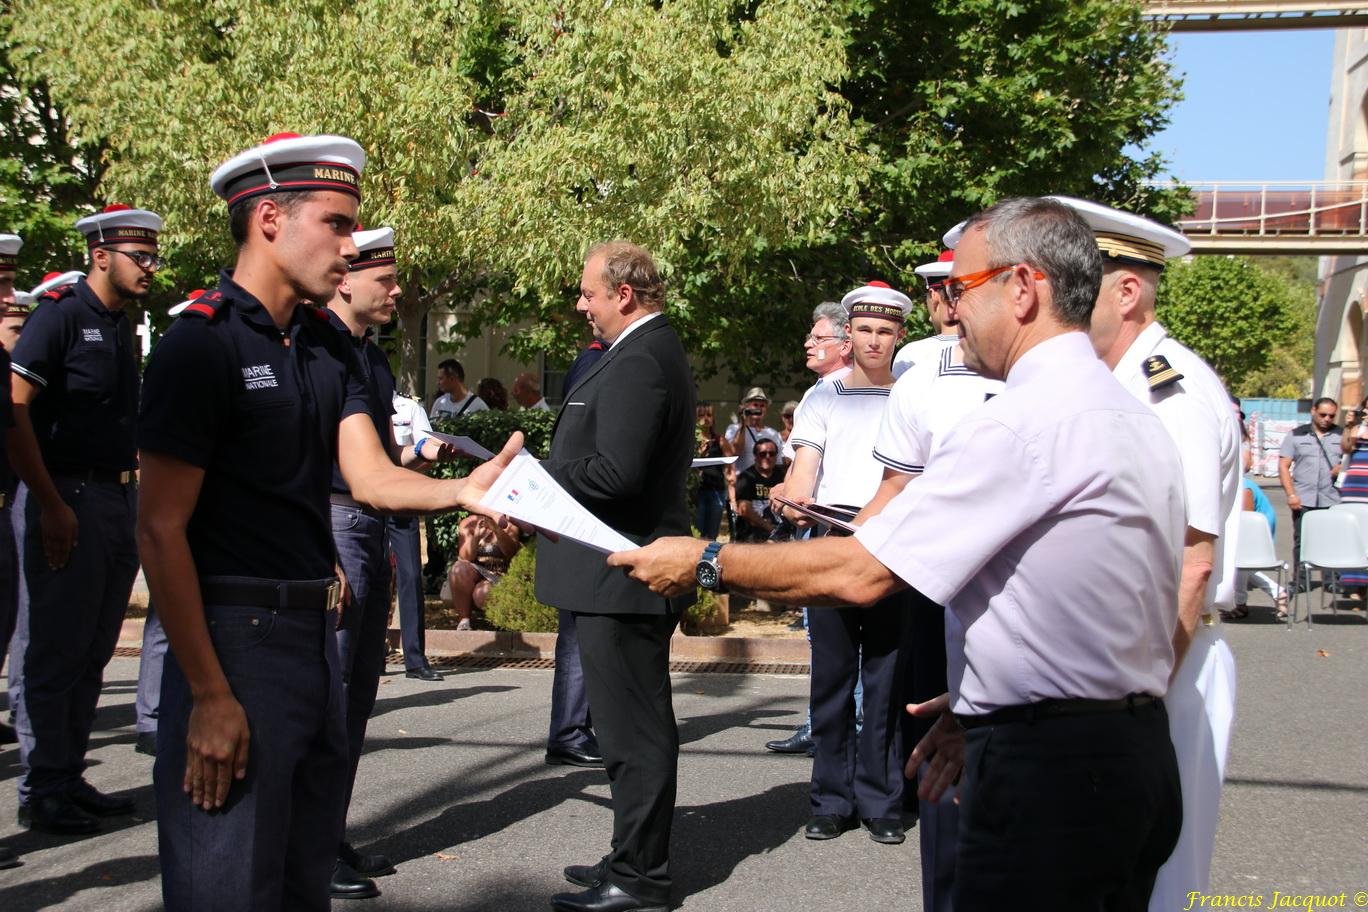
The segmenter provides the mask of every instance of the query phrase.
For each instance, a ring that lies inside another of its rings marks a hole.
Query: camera
[[[763,409],[751,408],[747,408],[743,410],[743,415],[749,417],[758,417],[764,414]]]

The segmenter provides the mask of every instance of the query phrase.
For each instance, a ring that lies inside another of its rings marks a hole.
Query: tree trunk
[[[416,276],[403,281],[403,291],[398,302],[399,331],[398,335],[399,353],[398,389],[404,395],[422,395],[424,391],[419,371],[422,339],[421,327],[430,306],[425,300]]]

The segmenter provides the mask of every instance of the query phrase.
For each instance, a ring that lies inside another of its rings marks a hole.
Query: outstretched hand
[[[608,566],[626,568],[629,576],[647,585],[652,592],[669,597],[691,591],[697,587],[696,567],[707,543],[691,537],[669,537],[659,539],[640,549],[610,554],[607,559]]]
[[[489,516],[497,521],[501,519],[501,514],[480,505],[480,501],[495,483],[505,468],[509,465],[522,449],[524,445],[524,434],[518,430],[510,436],[502,448],[495,456],[481,464],[467,476],[458,496],[458,506],[473,513]]]
[[[904,773],[908,779],[916,778],[921,764],[928,764],[927,774],[922,777],[918,790],[918,798],[930,802],[938,801],[946,790],[958,780],[964,764],[965,743],[964,730],[949,710],[949,697],[948,692],[926,702],[906,705],[909,715],[924,718],[939,716],[932,728],[913,749]]]

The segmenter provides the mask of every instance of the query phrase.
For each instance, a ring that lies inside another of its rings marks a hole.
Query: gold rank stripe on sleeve
[[[1145,359],[1143,367],[1143,373],[1147,380],[1150,390],[1159,390],[1182,379],[1183,375],[1173,368],[1164,356],[1158,355],[1152,355]]]

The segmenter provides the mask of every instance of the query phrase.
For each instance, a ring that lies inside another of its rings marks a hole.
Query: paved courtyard
[[[564,864],[594,862],[605,849],[611,820],[602,772],[547,767],[541,762],[551,671],[497,669],[454,673],[435,686],[390,675],[382,686],[353,809],[352,836],[358,846],[390,854],[400,872],[381,880],[382,898],[349,905],[360,910],[546,910],[548,896],[566,887],[559,873]],[[1368,740],[1365,736],[1364,694],[1368,692],[1368,625],[1361,614],[1326,615],[1311,632],[1273,624],[1271,608],[1257,607],[1249,621],[1226,628],[1240,665],[1239,709],[1213,875],[1215,892],[1243,894],[1299,893],[1368,890],[1364,843],[1368,813]],[[822,844],[802,839],[809,760],[765,754],[761,742],[787,732],[802,718],[805,678],[779,675],[680,674],[673,679],[683,747],[673,853],[679,908],[708,912],[805,909],[921,908],[916,838],[896,847],[874,845],[859,831]],[[68,842],[15,827],[16,749],[0,751],[0,842],[23,854],[24,866],[0,873],[0,908],[9,912],[42,909],[154,910],[160,907],[150,758],[133,753],[133,696],[138,660],[119,657],[110,666],[92,751],[91,780],[102,788],[134,795],[140,812],[95,837]]]

